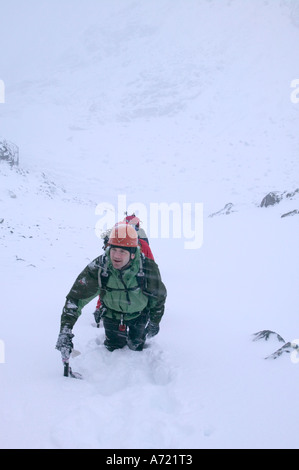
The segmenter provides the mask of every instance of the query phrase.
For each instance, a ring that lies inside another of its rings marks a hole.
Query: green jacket
[[[162,282],[158,266],[153,260],[145,257],[137,250],[135,258],[131,261],[129,265],[121,270],[113,268],[109,255],[102,255],[98,257],[85,267],[85,269],[79,274],[66,298],[66,300],[61,317],[61,330],[65,325],[72,329],[78,318],[81,314],[83,307],[100,294],[102,305],[106,308],[105,313],[106,317],[120,319],[122,314],[125,321],[135,318],[143,311],[148,311],[150,320],[158,325],[164,313],[165,304],[167,293],[165,286]],[[136,278],[139,271],[140,261],[140,255],[143,259],[142,266],[144,274],[144,281],[141,289]],[[104,260],[104,256],[107,256],[107,266],[108,281],[104,284],[100,275],[103,271]]]

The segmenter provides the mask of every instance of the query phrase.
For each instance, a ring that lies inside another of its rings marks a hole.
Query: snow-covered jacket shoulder
[[[80,315],[83,307],[97,296],[99,295],[100,290],[98,280],[98,274],[103,255],[101,255],[88,264],[76,279],[72,287],[67,295],[61,318],[61,328],[66,325],[72,328]]]

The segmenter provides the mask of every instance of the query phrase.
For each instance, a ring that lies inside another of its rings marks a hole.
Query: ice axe
[[[61,362],[63,362],[64,370],[64,377],[70,377],[78,379],[83,379],[82,375],[81,374],[77,372],[73,372],[72,369],[69,364],[69,359],[64,361]],[[75,350],[73,350],[71,354],[71,357],[76,357],[81,354],[79,351]]]

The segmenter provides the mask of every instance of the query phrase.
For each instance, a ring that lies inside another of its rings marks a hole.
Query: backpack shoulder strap
[[[99,287],[101,288],[105,288],[108,280],[109,275],[108,270],[108,258],[106,254],[105,254],[101,257],[100,262],[100,264],[98,272],[98,279]]]
[[[137,279],[139,287],[143,290],[145,289],[145,275],[143,267],[145,258],[145,256],[141,251],[140,253],[139,266],[139,270],[137,274]]]

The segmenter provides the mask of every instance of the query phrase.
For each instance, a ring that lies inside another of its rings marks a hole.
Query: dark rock
[[[289,354],[298,349],[298,345],[294,343],[290,342],[287,342],[280,348],[273,353],[266,357],[265,359],[272,359],[274,360],[281,356],[284,352],[285,353]]]
[[[261,203],[260,207],[266,207],[277,204],[278,203],[282,200],[283,196],[283,195],[277,192],[270,192],[264,197]]]
[[[285,342],[285,340],[277,333],[271,330],[263,330],[256,333],[254,333],[255,339],[254,337],[253,341],[263,340],[268,341],[270,337],[274,337],[276,339],[280,342]]]
[[[18,165],[19,163],[19,149],[17,145],[13,143],[6,140],[1,140],[0,143],[0,161],[5,161],[11,165],[11,166]]]
[[[263,199],[260,205],[260,207],[266,207],[277,204],[285,197],[291,199],[299,194],[299,188],[297,188],[297,189],[291,192],[287,192],[285,191],[282,193],[275,191],[268,193]]]
[[[294,191],[286,194],[287,199],[288,198],[291,198],[295,196],[295,195],[299,193],[299,188],[298,188]]]
[[[291,216],[299,214],[299,210],[295,209],[295,210],[289,212],[282,215],[281,214],[281,218],[289,216]]]
[[[227,215],[235,211],[232,210],[233,206],[233,204],[231,203],[227,203],[224,207],[224,208],[219,211],[209,215],[209,217],[213,217],[217,215]]]

